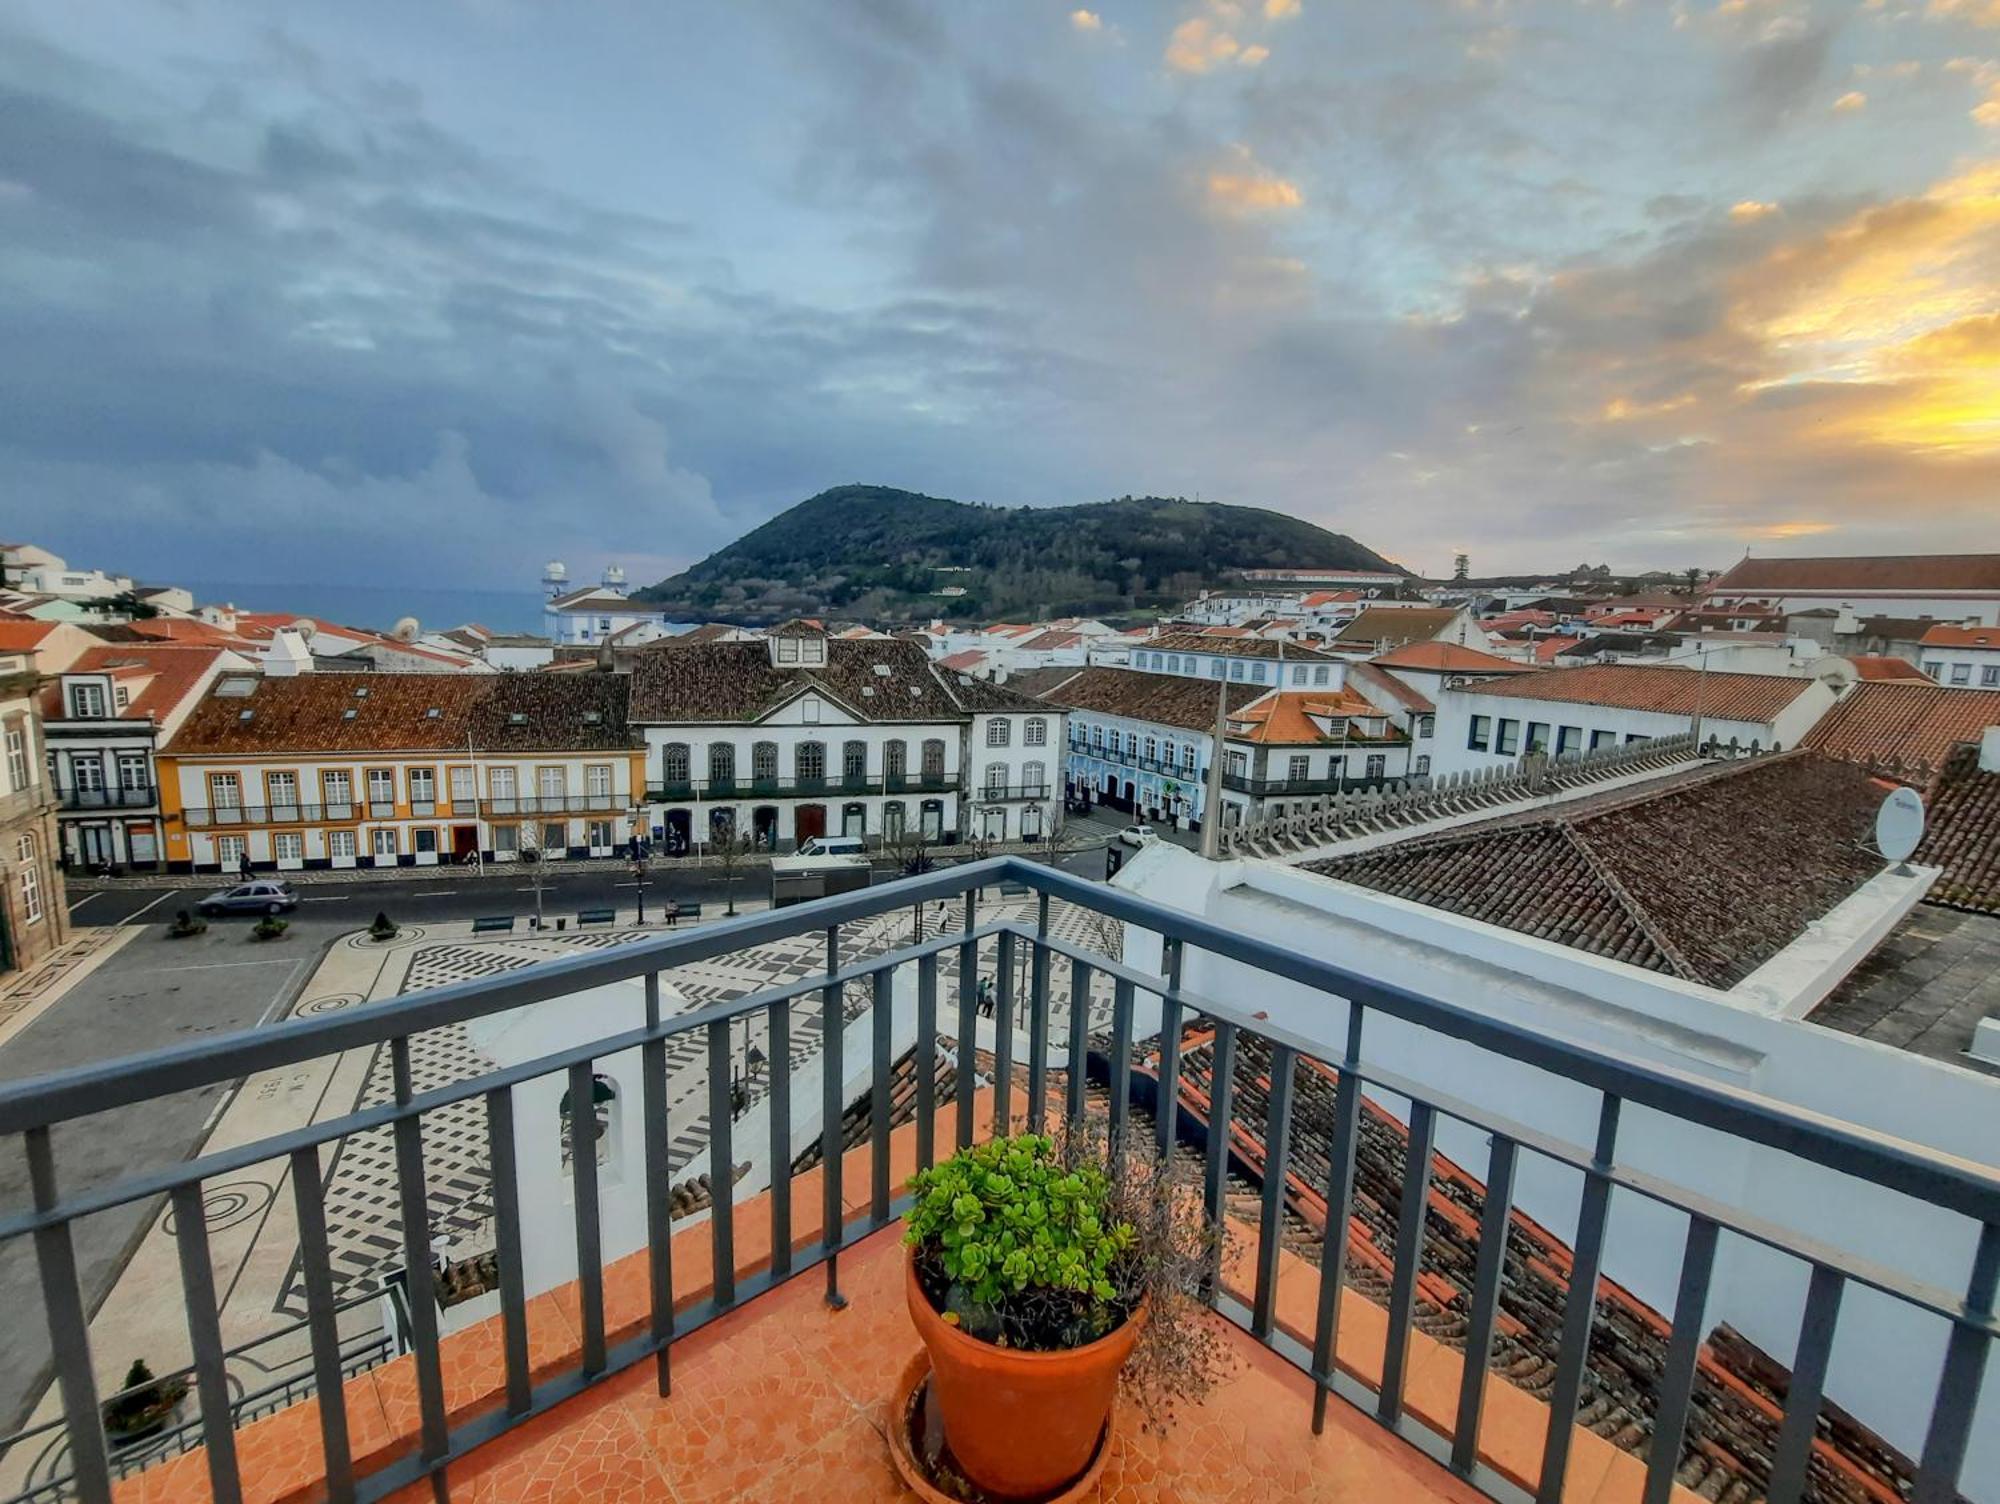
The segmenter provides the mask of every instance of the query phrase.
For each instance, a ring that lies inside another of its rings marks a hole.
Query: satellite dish
[[[418,620],[411,616],[403,616],[395,624],[390,635],[396,640],[402,642],[413,642],[419,634],[420,628]]]
[[[308,644],[312,641],[317,631],[317,626],[311,619],[301,618],[294,621],[288,630],[296,633]]]
[[[1889,862],[1904,864],[1920,843],[1925,829],[1925,812],[1922,798],[1913,788],[1901,787],[1893,791],[1880,805],[1875,826],[1876,843],[1880,854]]]

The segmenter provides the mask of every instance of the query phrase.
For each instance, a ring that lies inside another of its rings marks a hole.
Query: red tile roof
[[[1534,815],[1307,865],[1315,872],[1605,957],[1725,989],[1742,980],[1880,869],[1882,861],[1866,849],[1883,790],[1867,770],[1809,754],[1795,754],[1723,765],[1711,775],[1578,813]]]
[[[1863,682],[1850,691],[1802,739],[1802,744],[1832,756],[1878,768],[1919,766],[1941,767],[1957,744],[1977,741],[1986,727],[2000,723],[2000,693],[1970,688],[1953,688],[1922,682]]]
[[[2000,772],[1981,772],[1977,746],[1962,746],[1953,751],[1927,795],[1926,837],[1914,857],[1919,864],[1941,866],[1943,874],[1927,896],[1933,902],[2000,915]]]
[[[948,670],[966,672],[976,669],[986,661],[988,654],[982,649],[967,649],[947,656],[939,660],[939,666]]]
[[[1708,585],[1708,594],[1863,591],[2000,591],[2000,554],[1976,555],[1932,555],[1801,558],[1745,558]]]
[[[25,619],[0,620],[0,652],[26,652],[36,650],[50,633],[54,631],[57,623]]]
[[[1369,661],[1383,668],[1446,673],[1513,675],[1535,672],[1532,667],[1458,644],[1436,641],[1406,642],[1374,656]]]
[[[1548,664],[1567,649],[1576,645],[1585,639],[1570,637],[1555,636],[1536,640],[1532,655],[1538,664]]]
[[[1969,627],[1940,623],[1929,628],[1920,640],[1923,645],[1931,646],[2000,649],[2000,628],[1986,627]]]
[[[1863,681],[1913,681],[1923,683],[1934,682],[1917,667],[1900,657],[1862,654],[1847,656]]]
[[[121,678],[151,675],[149,681],[114,718],[164,720],[183,702],[226,649],[216,646],[142,643],[105,646],[86,650],[67,668],[66,673],[111,673]],[[52,680],[42,690],[41,713],[45,719],[63,719],[61,684]]]
[[[1229,716],[1231,738],[1261,745],[1321,745],[1343,741],[1342,736],[1326,734],[1315,722],[1313,716],[1383,719],[1383,710],[1357,695],[1321,690],[1272,692]],[[1387,727],[1387,740],[1401,740],[1401,733]],[[1368,739],[1356,728],[1349,739]]]
[[[1714,720],[1768,723],[1794,702],[1815,681],[1811,679],[1728,672],[1700,672],[1695,669],[1654,665],[1610,664],[1547,669],[1501,682],[1469,686],[1467,692],[1484,696],[1593,705],[1637,711],[1690,716],[1698,712]]]

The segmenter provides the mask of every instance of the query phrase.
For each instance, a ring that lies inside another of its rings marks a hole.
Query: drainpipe
[[[1207,771],[1204,813],[1200,851],[1204,858],[1219,860],[1220,832],[1223,809],[1222,802],[1222,784],[1227,728],[1227,677],[1218,681],[1217,708],[1210,765]]]

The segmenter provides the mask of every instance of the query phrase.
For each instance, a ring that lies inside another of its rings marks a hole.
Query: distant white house
[[[624,570],[617,564],[605,567],[599,585],[567,589],[567,570],[559,561],[553,561],[544,569],[543,584],[548,597],[545,605],[543,634],[558,646],[597,645],[639,626],[664,624],[664,613],[631,600],[627,594]]]
[[[2000,691],[2000,628],[1954,626],[1942,624],[1929,628],[1919,642],[1919,666],[1926,675],[1941,684]]]

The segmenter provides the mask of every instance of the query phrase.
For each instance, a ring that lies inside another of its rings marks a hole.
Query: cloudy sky
[[[820,488],[860,480],[1009,505],[1159,492],[1269,506],[1338,528],[1411,565],[1441,571],[1460,547],[1482,571],[1604,560],[1623,568],[1722,565],[1744,553],[2000,549],[2000,0],[1203,0],[951,5],[882,0],[710,5],[369,0],[284,8],[243,0],[105,6],[25,0],[0,15],[0,530],[149,577],[525,585],[550,553],[655,579]]]

